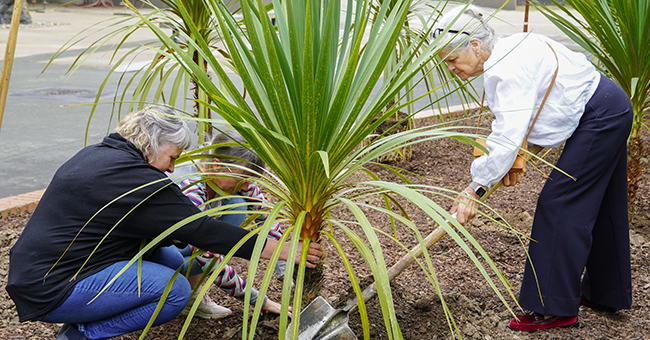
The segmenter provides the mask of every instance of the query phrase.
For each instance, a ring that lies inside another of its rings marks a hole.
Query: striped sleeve
[[[194,205],[202,211],[207,211],[207,204],[205,204],[208,200],[207,192],[205,184],[200,180],[203,179],[199,176],[195,176],[182,181],[178,184],[182,191],[184,195],[188,197]]]
[[[245,198],[249,202],[254,203],[258,202],[261,205],[252,205],[248,206],[248,209],[251,213],[258,214],[255,221],[260,224],[264,223],[266,221],[268,214],[268,209],[263,206],[268,203],[262,193],[260,189],[257,185],[251,183],[248,188],[248,190],[241,190],[238,194]],[[269,237],[278,240],[282,237],[282,233],[279,222],[276,222],[272,227],[269,233]]]

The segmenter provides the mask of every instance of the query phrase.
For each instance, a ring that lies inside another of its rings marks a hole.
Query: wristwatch
[[[483,197],[485,195],[486,191],[486,189],[482,186],[474,182],[470,182],[469,186],[476,194],[479,198]]]

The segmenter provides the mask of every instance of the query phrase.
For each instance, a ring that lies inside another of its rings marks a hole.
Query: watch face
[[[482,197],[483,197],[486,192],[486,191],[483,187],[479,187],[476,191],[477,196]]]

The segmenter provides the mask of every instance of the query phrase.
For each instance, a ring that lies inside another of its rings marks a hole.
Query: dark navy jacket
[[[11,250],[7,290],[16,305],[20,321],[37,320],[45,316],[64,302],[76,283],[118,261],[129,260],[139,251],[142,239],[151,240],[165,230],[185,218],[200,212],[180,190],[162,171],[148,164],[139,150],[116,132],[104,138],[102,143],[84,148],[59,168],[20,237]],[[168,246],[173,238],[216,253],[227,253],[248,231],[206,216],[185,225],[164,242]],[[256,236],[245,243],[235,255],[239,257],[250,258],[256,240]],[[82,268],[83,264],[94,250],[94,254]],[[69,245],[64,257],[54,266]],[[108,234],[107,238],[95,249],[103,237]],[[81,267],[81,273],[73,277]]]

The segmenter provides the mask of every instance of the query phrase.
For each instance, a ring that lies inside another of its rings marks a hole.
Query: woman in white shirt
[[[613,81],[598,72],[585,57],[544,36],[535,34],[519,34],[497,39],[493,29],[483,22],[481,10],[474,6],[462,6],[446,14],[433,32],[434,38],[442,34],[445,46],[440,54],[450,70],[464,81],[483,73],[486,102],[495,117],[487,144],[488,153],[476,159],[471,166],[472,182],[457,199],[451,210],[458,213],[458,221],[463,224],[476,215],[477,200],[491,186],[503,179],[503,185],[514,186],[519,180],[519,174],[507,174],[513,163],[557,70],[557,77],[528,138],[529,143],[551,148],[566,143],[556,166],[574,178],[553,169],[538,199],[529,249],[530,261],[527,261],[519,298],[520,305],[531,312],[510,320],[509,326],[516,331],[535,331],[539,329],[576,326],[580,304],[610,311],[631,308],[631,282],[627,196],[627,138],[631,128],[633,113],[629,98]]]

